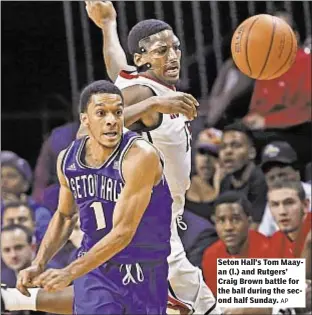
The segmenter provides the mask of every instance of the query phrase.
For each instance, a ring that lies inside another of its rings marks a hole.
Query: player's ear
[[[143,54],[135,53],[134,56],[134,62],[137,67],[140,67],[147,63],[146,59],[145,61],[145,56],[141,55]]]
[[[81,123],[84,127],[89,127],[89,122],[88,115],[85,113],[81,113],[80,115],[80,119]]]

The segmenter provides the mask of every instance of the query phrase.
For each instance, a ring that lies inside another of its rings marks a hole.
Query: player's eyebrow
[[[110,105],[114,105],[123,107],[123,103],[119,102],[116,104],[110,104],[102,102],[99,102],[95,104],[95,107],[103,106]]]

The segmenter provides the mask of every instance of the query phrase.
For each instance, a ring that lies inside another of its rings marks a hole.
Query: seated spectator
[[[266,181],[269,187],[277,181],[283,180],[290,181],[300,181],[300,173],[298,167],[298,160],[296,152],[293,149],[287,142],[276,141],[269,144],[265,147],[262,153],[261,163],[261,167],[265,175]],[[272,213],[267,205],[260,225],[259,226],[259,232],[267,236],[271,236],[275,232],[278,230],[278,226],[273,218]],[[311,201],[311,185],[307,183],[301,182],[306,194],[307,198]]]
[[[252,205],[247,199],[245,195],[234,191],[229,191],[220,195],[215,202],[215,213],[214,217],[216,230],[220,239],[205,250],[202,262],[202,268],[205,281],[215,296],[217,296],[217,258],[266,258],[269,243],[268,239],[264,236],[257,232],[249,229],[250,224],[252,221]]]
[[[36,224],[36,234],[37,242],[41,242],[52,215],[50,211],[44,207],[38,204],[29,196],[25,193],[30,189],[32,180],[32,172],[28,162],[12,152],[8,151],[2,151],[0,156],[1,164],[1,195],[2,199],[1,212],[2,213],[4,205],[9,202],[14,201],[27,203],[28,205],[34,212]]]
[[[220,172],[218,164],[218,156],[219,144],[213,142],[205,135],[207,131],[202,131],[199,135],[195,148],[196,151],[195,156],[195,173],[192,177],[190,187],[186,194],[185,208],[194,213],[209,220],[210,220],[213,207],[213,200],[217,197],[220,188],[215,186],[220,183],[220,179],[216,178],[216,177],[220,176]]]
[[[256,140],[257,147],[259,151],[269,142],[280,140],[289,142],[299,156],[299,160],[304,165],[311,161],[311,151],[310,149],[311,137],[311,55],[310,50],[303,47],[298,47],[296,58],[294,63],[290,69],[284,74],[277,78],[270,80],[256,80],[248,114],[243,119],[247,126],[253,130],[253,134]],[[276,12],[276,15],[285,20],[294,28],[297,34],[296,28],[290,15],[284,10]]]
[[[46,139],[41,148],[40,152],[35,169],[34,180],[34,186],[32,196],[37,202],[42,203],[42,200],[44,189],[49,186],[58,183],[57,179],[56,170],[56,164],[57,158],[59,153],[68,146],[72,141],[76,139],[76,135],[78,131],[80,123],[78,122],[72,122],[63,125],[52,130],[50,136]]]
[[[270,185],[268,193],[268,200],[271,212],[280,230],[274,233],[270,240],[270,257],[275,258],[300,258],[308,234],[311,229],[311,222],[310,201],[306,197],[302,184],[298,181],[280,181]]]
[[[33,236],[30,230],[24,226],[20,225],[13,224],[5,227],[2,229],[1,238],[1,256],[4,262],[1,267],[1,283],[6,285],[6,287],[15,288],[16,284],[17,276],[18,272],[23,269],[30,266],[35,252],[35,246],[32,242]],[[5,313],[4,314],[20,315],[41,314],[46,314],[42,312],[26,311],[13,311],[15,312]],[[1,315],[4,310],[4,305],[2,299],[1,300],[2,304]],[[15,305],[19,307],[18,309],[21,309],[21,305],[17,304]]]
[[[19,271],[27,267],[31,264],[35,250],[35,246],[32,242],[32,237],[33,235],[30,230],[25,227],[21,225],[10,225],[3,228],[1,232],[1,256],[7,268],[1,268],[1,282],[5,284],[9,287],[15,287],[16,283],[16,276]]]
[[[19,202],[12,202],[5,205],[3,211],[2,217],[3,223],[3,227],[16,224],[22,225],[29,229],[29,230],[33,235],[35,232],[36,224],[33,210],[31,209],[27,203]],[[36,240],[32,243],[36,244]]]
[[[253,222],[250,227],[256,230],[261,220],[265,209],[267,189],[265,178],[260,168],[255,165],[254,161],[256,154],[255,148],[253,144],[253,140],[249,130],[241,123],[235,123],[226,127],[223,132],[221,144],[219,152],[219,162],[225,176],[221,181],[220,192],[222,193],[229,190],[234,190],[246,194],[247,198],[252,204],[252,216]]]
[[[183,215],[183,222],[188,228],[184,230],[179,228],[179,234],[186,253],[187,257],[192,264],[200,268],[201,268],[202,257],[205,249],[215,242],[218,238],[214,225],[212,222],[192,212],[185,208]]]

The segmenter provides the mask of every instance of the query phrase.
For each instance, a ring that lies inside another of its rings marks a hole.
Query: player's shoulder
[[[145,140],[143,139],[137,139],[134,143],[131,148],[131,150],[134,154],[138,154],[140,155],[142,159],[147,158],[151,158],[155,157],[159,158],[159,155],[156,148],[151,144]]]
[[[143,139],[138,139],[132,144],[125,157],[125,162],[130,162],[130,165],[140,165],[140,167],[143,167],[144,165],[152,167],[156,165],[157,165],[160,160],[160,155],[156,148],[148,142],[142,138]]]
[[[252,230],[250,230],[248,235],[249,239],[250,253],[252,254],[250,258],[258,257],[263,258],[267,257],[267,253],[270,248],[270,242],[269,238],[262,234],[256,231]]]
[[[257,231],[253,230],[250,230],[249,233],[249,238],[256,243],[259,241],[268,243],[269,242],[269,238],[261,233]]]

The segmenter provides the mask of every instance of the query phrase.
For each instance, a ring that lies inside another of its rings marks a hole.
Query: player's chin
[[[101,139],[101,144],[105,147],[109,148],[113,148],[117,146],[120,141],[120,137],[115,137],[112,139],[105,137],[104,139]]]
[[[173,85],[177,84],[178,80],[179,82],[180,76],[178,75],[174,76],[164,75],[164,81],[169,85]]]

